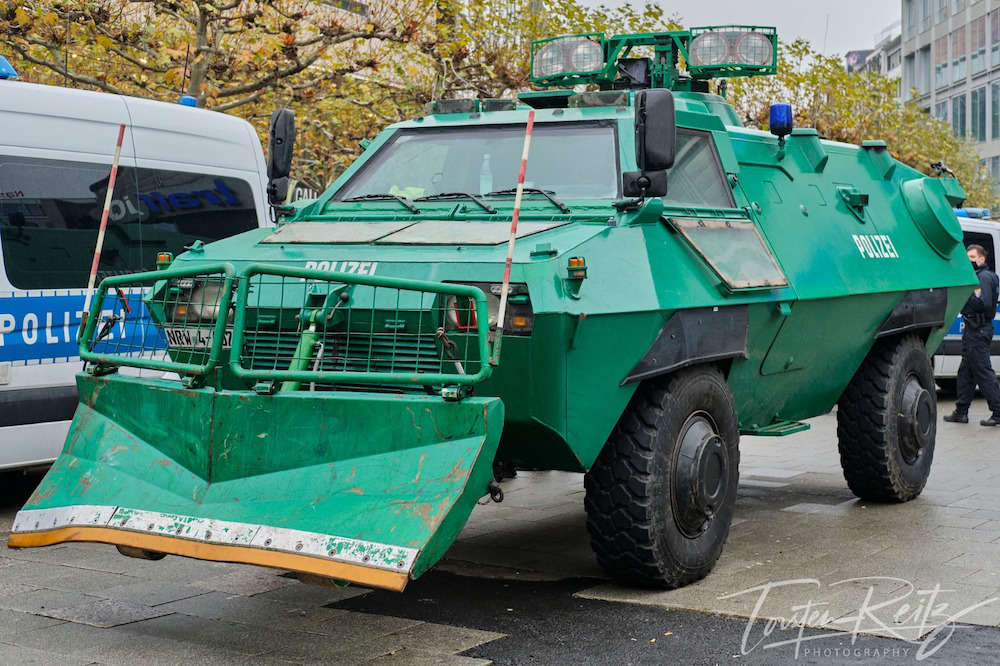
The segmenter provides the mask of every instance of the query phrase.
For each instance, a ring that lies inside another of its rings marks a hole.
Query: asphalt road
[[[648,664],[664,663],[711,664],[743,663],[748,664],[800,663],[805,664],[912,663],[983,664],[1000,662],[1000,628],[978,626],[958,627],[940,632],[935,639],[915,643],[874,636],[795,627],[779,628],[760,620],[748,625],[748,619],[651,606],[579,598],[574,594],[604,581],[586,577],[551,581],[530,581],[458,575],[436,569],[410,585],[403,594],[375,591],[326,604],[321,610],[367,615],[372,626],[388,618],[403,618],[424,623],[423,627],[440,626],[469,629],[503,635],[451,656],[407,656],[405,651],[390,650],[378,658],[378,663],[423,664],[468,664],[490,662],[497,664]],[[14,513],[40,478],[38,474],[0,473],[0,533],[5,532]],[[246,663],[269,663],[282,660],[280,651],[250,659]],[[284,597],[318,590],[312,586],[293,587]],[[368,639],[363,630],[357,636],[339,635],[336,640]],[[354,663],[352,659],[330,659],[324,663]],[[0,625],[0,656],[5,639]],[[184,663],[185,655],[177,652],[177,663]],[[279,633],[284,630],[280,623],[270,630]],[[199,596],[184,602],[197,604]]]

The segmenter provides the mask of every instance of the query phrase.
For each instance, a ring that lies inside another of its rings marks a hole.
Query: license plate
[[[208,328],[165,328],[164,333],[167,339],[169,346],[176,348],[207,348],[211,346],[214,333],[214,329]],[[226,330],[223,341],[223,348],[228,348],[232,346],[232,330]]]

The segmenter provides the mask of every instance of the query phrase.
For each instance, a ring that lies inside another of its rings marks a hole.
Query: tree
[[[405,3],[384,3],[364,16],[350,14],[326,4],[297,0],[87,0],[3,0],[1,42],[27,62],[49,71],[38,76],[48,82],[73,82],[111,93],[169,97],[182,92],[198,98],[200,105],[225,111],[258,101],[268,92],[315,89],[372,65],[372,51],[363,47],[371,41],[404,43],[414,38],[420,19],[404,18]]]
[[[328,0],[329,4],[304,0],[0,0],[0,42],[15,55],[25,80],[175,101],[179,94],[193,95],[204,108],[234,113],[251,121],[264,139],[272,110],[285,105],[297,113],[296,176],[324,188],[360,153],[359,143],[391,123],[423,113],[424,105],[435,98],[460,96],[511,97],[529,85],[530,40],[567,33],[602,31],[609,33],[661,30],[676,26],[657,4],[633,7],[587,7],[578,0],[368,0],[367,8],[356,0]]]
[[[780,45],[779,73],[775,76],[738,79],[732,82],[727,96],[747,125],[767,130],[769,105],[779,100],[792,103],[797,126],[815,127],[824,138],[855,144],[871,139],[884,139],[894,157],[923,173],[929,173],[931,162],[942,161],[954,171],[968,194],[967,206],[994,207],[996,203],[991,175],[970,143],[963,138],[956,137],[948,124],[923,111],[912,101],[901,104],[896,101],[896,82],[873,72],[848,73],[838,58],[822,56],[803,40]]]

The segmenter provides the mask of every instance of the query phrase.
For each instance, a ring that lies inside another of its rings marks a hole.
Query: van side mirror
[[[658,197],[666,195],[666,172],[674,163],[676,144],[676,124],[674,99],[671,91],[664,89],[645,89],[635,93],[635,143],[636,159],[640,172],[627,172],[623,174],[623,195],[628,196],[645,197],[649,196]]]
[[[287,197],[289,183],[288,179],[292,162],[295,136],[294,121],[294,113],[288,109],[278,109],[272,114],[269,127],[268,154],[267,172],[269,180],[267,190],[269,203],[275,206],[282,205]]]

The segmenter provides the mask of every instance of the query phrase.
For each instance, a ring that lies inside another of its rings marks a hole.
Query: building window
[[[991,123],[991,137],[994,141],[1000,139],[1000,82],[991,84],[991,107],[990,111]]]
[[[985,71],[986,67],[986,17],[983,16],[973,20],[969,25],[970,29],[969,42],[970,40],[970,70],[973,75]]]
[[[949,0],[938,0],[937,20],[939,23],[944,21],[948,19],[948,14]]]
[[[931,50],[929,46],[920,50],[917,54],[917,72],[918,76],[917,85],[918,89],[921,94],[925,94],[929,92],[931,88]]]
[[[951,40],[952,66],[953,72],[952,81],[958,81],[966,78],[966,35],[965,26],[962,26],[951,33]]]
[[[964,0],[953,0],[953,13],[957,13],[963,10],[965,6]]]
[[[921,32],[926,31],[930,29],[933,15],[932,6],[932,0],[921,0]]]
[[[947,85],[951,82],[949,76],[948,36],[942,36],[935,40],[933,48],[934,52],[935,74],[935,87],[939,88]]]
[[[985,142],[987,138],[986,129],[986,87],[985,86],[972,90],[970,99],[971,113],[971,137],[978,142]]]
[[[917,21],[916,10],[916,0],[903,0],[903,10],[902,14],[903,32],[907,38],[914,36]]]
[[[915,84],[915,54],[909,54],[905,56],[903,66],[903,74],[902,81],[906,99],[911,98],[911,91]]]
[[[901,63],[901,50],[896,50],[888,54],[887,61],[887,72],[891,72],[899,67]],[[945,49],[947,49],[947,42],[945,42]],[[947,59],[947,51],[946,53],[945,59]]]
[[[1000,65],[1000,9],[990,11],[989,17],[990,29],[991,57],[991,65]]]
[[[945,100],[936,103],[934,107],[934,117],[942,121],[947,122],[948,118],[948,110],[949,102]]]
[[[951,112],[952,118],[952,126],[955,136],[963,138],[967,135],[966,128],[966,95],[963,94],[952,98],[952,108]]]

